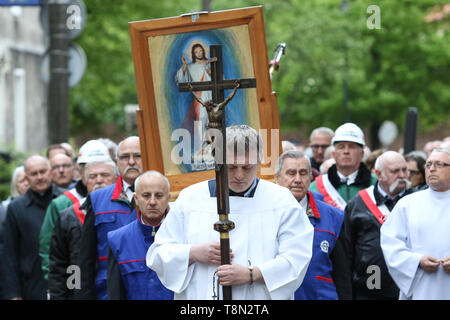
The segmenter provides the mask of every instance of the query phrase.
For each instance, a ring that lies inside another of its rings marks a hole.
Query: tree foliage
[[[348,86],[348,108],[351,121],[367,127],[373,127],[388,119],[396,122],[402,129],[407,108],[414,105],[419,111],[419,128],[423,131],[443,123],[449,123],[450,92],[449,88],[450,60],[450,41],[449,18],[436,22],[426,22],[425,17],[437,6],[445,4],[446,0],[383,1],[351,0],[347,12],[341,6],[342,0],[211,0],[211,11],[259,5],[263,4],[268,53],[270,59],[277,42],[287,42],[287,48],[279,71],[274,76],[272,87],[277,93],[282,129],[304,128],[310,129],[323,125],[335,128],[345,120],[343,85],[345,80]],[[88,68],[81,83],[71,91],[71,121],[72,133],[76,134],[86,126],[97,127],[103,123],[113,123],[123,126],[123,108],[125,104],[137,102],[133,67],[127,22],[137,20],[174,16],[196,9],[201,9],[202,0],[166,1],[133,1],[115,0],[107,3],[101,0],[85,0],[88,10],[88,23],[78,42],[86,52],[88,59]],[[374,3],[380,7],[381,29],[369,29],[366,23],[371,14],[365,10]]]
[[[179,1],[176,5],[170,1],[134,1],[116,0],[112,1],[96,0],[84,0],[87,10],[87,20],[86,27],[76,41],[85,51],[87,58],[87,69],[80,84],[73,88],[71,92],[70,115],[70,126],[72,135],[78,135],[88,130],[93,133],[100,134],[101,124],[114,124],[122,128],[124,127],[124,105],[129,104],[137,104],[137,96],[129,33],[128,22],[147,19],[153,19],[176,15],[193,9],[198,1]]]

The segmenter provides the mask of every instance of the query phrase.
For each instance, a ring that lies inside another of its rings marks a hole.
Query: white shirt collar
[[[127,197],[130,202],[132,201],[133,195],[134,192],[130,189],[131,185],[126,182],[127,181],[122,180],[123,188],[124,192],[126,193]]]
[[[380,193],[383,198],[390,198],[390,197],[381,187],[379,183],[377,185],[377,189],[379,193]]]
[[[356,171],[347,176],[345,176],[341,173],[338,170],[337,173],[338,175],[341,180],[341,181],[345,179],[347,180],[347,185],[350,185],[354,183],[358,174],[358,170],[356,170]]]

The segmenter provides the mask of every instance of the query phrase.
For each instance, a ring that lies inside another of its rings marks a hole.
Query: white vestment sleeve
[[[182,68],[181,68],[177,70],[177,72],[175,76],[175,80],[177,84],[182,83],[190,82],[193,81],[189,73],[188,69],[187,68],[185,72],[183,72]]]
[[[184,221],[182,212],[175,205],[170,211],[155,236],[155,240],[148,250],[146,258],[147,266],[156,272],[162,284],[169,289],[177,293],[183,291],[189,283],[191,277],[196,264],[189,265],[189,254],[191,245],[186,243],[184,236]]]
[[[271,298],[275,300],[286,299],[293,299],[293,293],[301,284],[308,268],[312,255],[312,251],[314,230],[306,215],[302,210],[290,207],[283,215],[279,228],[278,237],[278,255],[273,259],[258,265]]]
[[[390,274],[404,296],[409,297],[413,294],[415,284],[418,282],[423,274],[423,270],[419,268],[419,262],[422,254],[412,251],[410,242],[411,238],[408,226],[409,226],[405,201],[399,201],[395,208],[381,228],[380,233],[380,242],[384,257]]]

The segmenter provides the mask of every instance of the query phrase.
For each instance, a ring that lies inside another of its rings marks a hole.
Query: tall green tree
[[[342,7],[343,0],[211,0],[210,5],[212,11],[259,5],[263,5],[266,35],[269,58],[278,42],[287,42],[287,49],[279,71],[274,75],[272,86],[277,93],[282,130],[302,128],[308,132],[315,127],[324,125],[335,128],[345,120],[347,109],[351,121],[374,131],[384,120],[394,120],[402,130],[406,111],[410,105],[419,109],[419,130],[424,131],[443,123],[449,123],[450,89],[450,34],[448,18],[435,22],[426,22],[425,17],[438,6],[442,6],[447,0],[424,0],[406,1],[384,0],[348,0],[348,10]],[[151,19],[178,15],[202,7],[202,0],[145,1],[136,0],[132,1],[116,0],[108,2],[100,0],[85,0],[88,10],[88,23],[78,42],[86,52],[88,59],[88,68],[82,81],[71,93],[71,126],[74,136],[86,127],[95,128],[102,124],[111,123],[123,126],[124,117],[123,108],[126,103],[137,103],[134,75],[127,22],[135,20]],[[366,23],[372,14],[366,11],[370,5],[377,5],[380,10],[380,29],[370,29]],[[344,96],[344,82],[348,88],[348,101],[346,109]]]
[[[301,127],[311,130],[315,127],[325,125],[334,128],[346,120],[344,81],[348,87],[348,111],[350,120],[368,128],[376,129],[385,120],[392,120],[402,128],[408,107],[415,106],[419,112],[420,130],[424,131],[443,123],[449,123],[450,86],[450,37],[448,19],[431,23],[424,20],[431,11],[448,1],[417,0],[413,1],[383,1],[349,0],[347,11],[342,0],[316,0],[312,1],[296,0],[268,1],[245,1],[249,5],[262,4],[264,8],[266,35],[269,54],[278,42],[287,42],[287,48],[279,73],[274,76],[272,86],[277,92],[282,129],[295,129]],[[380,10],[380,29],[370,29],[367,23],[371,15],[366,9],[375,4]],[[223,9],[230,5],[238,5],[240,1],[213,0],[213,9]]]
[[[113,124],[120,128],[124,127],[125,118],[124,113],[124,105],[129,104],[137,104],[137,96],[129,33],[128,22],[147,19],[153,19],[176,15],[196,9],[200,9],[200,1],[187,0],[176,3],[169,1],[147,1],[135,0],[131,1],[119,0],[108,1],[100,0],[85,0],[87,11],[87,24],[80,36],[76,41],[85,51],[87,58],[87,69],[81,82],[71,90],[70,102],[70,126],[72,135],[77,136],[88,132],[92,134],[100,134],[102,125]]]

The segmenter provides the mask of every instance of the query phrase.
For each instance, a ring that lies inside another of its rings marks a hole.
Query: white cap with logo
[[[356,124],[352,123],[345,123],[336,129],[334,137],[332,139],[332,144],[334,145],[335,143],[344,141],[357,143],[363,147],[365,146],[364,134],[363,132]]]
[[[78,154],[77,161],[78,164],[83,164],[96,161],[107,161],[111,159],[109,152],[106,146],[101,142],[97,140],[90,140],[81,146]]]

